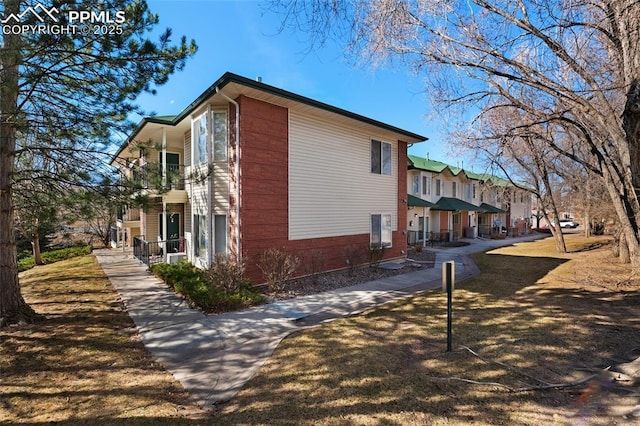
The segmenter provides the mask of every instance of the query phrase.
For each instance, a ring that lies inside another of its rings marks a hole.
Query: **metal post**
[[[452,293],[454,288],[455,274],[455,261],[443,262],[443,288],[447,293],[447,352],[452,352]]]

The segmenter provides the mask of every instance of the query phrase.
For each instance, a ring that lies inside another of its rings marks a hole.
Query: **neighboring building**
[[[531,201],[531,194],[523,188],[516,186],[505,180],[491,175],[474,173],[436,161],[409,155],[408,159],[409,167],[407,179],[409,206],[407,224],[409,244],[428,240],[449,241],[463,237],[474,238],[478,236],[489,237],[496,234],[508,233],[512,235],[518,235],[528,232]]]
[[[347,267],[347,252],[355,247],[362,251],[377,244],[386,246],[385,258],[397,258],[406,255],[406,217],[407,144],[425,141],[425,137],[238,75],[226,73],[177,116],[145,118],[112,159],[127,176],[145,176],[145,170],[159,166],[166,191],[154,191],[149,183],[150,205],[145,209],[124,211],[117,225],[127,234],[126,244],[146,242],[158,244],[152,254],[165,261],[167,252],[177,252],[199,267],[208,267],[217,252],[247,261],[247,277],[257,282],[263,279],[255,263],[261,252],[269,248],[282,248],[304,259],[321,256],[325,270]]]

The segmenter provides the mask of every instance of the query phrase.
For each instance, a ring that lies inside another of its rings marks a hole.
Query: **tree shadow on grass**
[[[217,416],[222,423],[357,424],[368,422],[388,424],[426,424],[438,422],[489,424],[561,424],[587,420],[589,424],[610,424],[613,419],[622,420],[620,412],[629,401],[627,397],[604,389],[583,398],[592,381],[581,386],[541,391],[511,392],[497,383],[516,389],[548,383],[565,383],[584,377],[589,369],[595,370],[629,360],[640,345],[637,341],[640,323],[635,319],[640,293],[594,292],[578,288],[551,288],[537,283],[547,273],[566,262],[562,259],[503,256],[495,263],[503,268],[518,268],[522,273],[506,281],[506,269],[498,269],[459,285],[454,292],[453,328],[454,351],[446,353],[446,295],[434,291],[380,308],[361,316],[335,322],[286,339],[263,369]],[[625,403],[616,408],[600,396],[606,394]],[[461,346],[472,348],[486,360],[479,359]],[[474,384],[452,378],[495,384]]]

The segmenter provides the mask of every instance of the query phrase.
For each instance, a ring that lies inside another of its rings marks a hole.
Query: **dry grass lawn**
[[[268,362],[234,399],[206,417],[188,403],[188,395],[172,377],[151,361],[115,293],[93,258],[89,256],[34,269],[21,275],[25,297],[47,320],[40,324],[0,330],[0,423],[126,425],[130,424],[311,425],[595,425],[640,424],[640,420],[622,417],[640,403],[639,389],[624,383],[613,384],[603,375],[576,386],[544,390],[521,390],[583,379],[604,368],[640,357],[639,279],[630,275],[629,268],[611,259],[606,237],[588,239],[568,235],[569,254],[556,256],[551,239],[520,244],[473,256],[483,273],[476,278],[458,284],[454,296],[454,351],[446,353],[446,296],[438,290],[400,301],[355,317],[339,320],[286,338]]]
[[[477,278],[458,284],[454,294],[454,351],[446,353],[446,295],[440,292],[432,292],[304,332],[285,340],[261,371],[218,415],[217,420],[224,424],[379,425],[443,425],[474,424],[497,425],[589,425],[640,424],[640,419],[627,420],[622,416],[631,411],[640,400],[637,388],[613,389],[608,378],[598,377],[578,386],[556,389],[512,392],[524,388],[577,381],[599,370],[640,356],[640,322],[637,315],[640,298],[636,278],[629,275],[628,268],[611,260],[604,236],[587,240],[577,235],[568,236],[569,255],[555,255],[552,240],[524,243],[473,256],[484,273]],[[475,356],[462,346],[470,348],[483,358]]]
[[[58,424],[105,424],[164,424],[187,414],[196,414],[197,410],[188,405],[188,395],[173,377],[153,362],[140,340],[133,324],[116,293],[93,256],[86,256],[39,267],[25,272],[20,276],[24,297],[37,312],[46,315],[46,320],[39,324],[0,329],[0,423]]]

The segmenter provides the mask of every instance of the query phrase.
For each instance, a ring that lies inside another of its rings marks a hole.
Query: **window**
[[[227,254],[227,215],[214,215],[214,252],[216,253]]]
[[[440,179],[436,179],[436,196],[441,196],[441,189],[442,181]]]
[[[452,182],[452,197],[457,197],[457,182]]]
[[[472,198],[475,199],[477,195],[477,191],[476,184],[473,184],[472,187]]]
[[[412,178],[412,193],[416,195],[420,194],[419,189],[419,175],[414,175]]]
[[[419,233],[418,240],[422,240],[422,238],[425,233],[428,234],[429,232],[429,217],[419,217]]]
[[[206,113],[193,120],[192,141],[194,152],[194,164],[201,164],[207,162],[207,115]]]
[[[207,228],[206,215],[194,215],[194,230],[193,234],[194,238],[194,253],[196,257],[206,258],[207,254],[207,234],[206,230]]]
[[[423,176],[422,181],[422,194],[425,195],[431,195],[431,177]]]
[[[520,194],[520,203],[524,203],[524,194],[522,191]]]
[[[480,201],[481,203],[484,202],[484,191],[481,191],[480,196]]]
[[[371,228],[370,243],[371,247],[390,247],[392,243],[391,214],[371,214]]]
[[[227,121],[227,116],[226,112],[214,112],[213,117],[213,147],[214,161],[226,161],[227,159],[228,142]]]
[[[391,144],[375,140],[371,140],[371,173],[386,175],[391,175]]]

